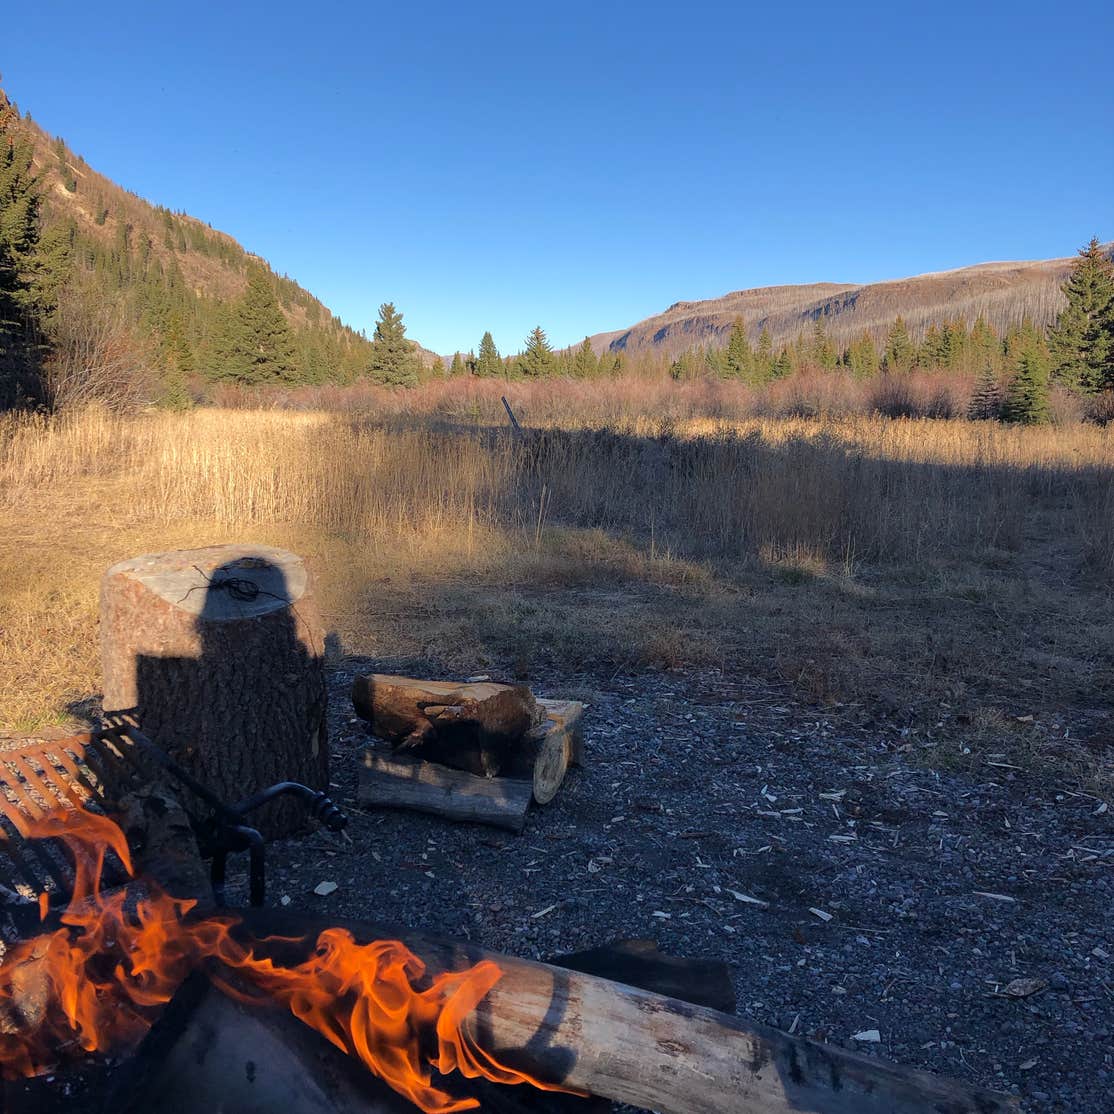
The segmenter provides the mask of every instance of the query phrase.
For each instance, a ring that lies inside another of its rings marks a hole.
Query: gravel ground
[[[359,811],[354,799],[358,755],[367,735],[350,710],[349,689],[355,672],[379,671],[434,675],[428,662],[347,660],[332,678],[333,792],[351,815],[351,845],[320,833],[270,848],[269,897],[326,914],[371,918],[463,937],[518,956],[543,957],[623,938],[654,938],[673,955],[724,959],[733,971],[740,1015],[1018,1095],[1025,1111],[1111,1114],[1114,1099],[1114,813],[1095,798],[1030,779],[1023,771],[987,764],[979,776],[926,769],[900,729],[885,722],[854,726],[755,682],[704,672],[601,678],[559,675],[530,678],[538,694],[588,700],[586,765],[571,774],[552,805],[532,812],[522,836],[403,812]],[[322,880],[339,885],[327,898],[311,893]],[[877,1029],[877,1044],[854,1038]]]

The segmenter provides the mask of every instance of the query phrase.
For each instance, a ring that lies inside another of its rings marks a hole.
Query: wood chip
[[[862,1042],[871,1043],[878,1043],[882,1040],[879,1029],[867,1029],[859,1032],[853,1035],[851,1039]]]
[[[732,889],[726,891],[737,900],[744,903],[754,905],[765,908],[769,907],[769,903]]]
[[[833,919],[833,915],[821,909],[813,907],[810,907],[808,911],[815,916],[827,923]]]
[[[327,896],[338,890],[338,884],[332,881],[322,881],[313,890],[314,894],[321,896]]]
[[[978,891],[973,891],[974,896],[979,896],[987,899],[1011,903],[1016,903],[1016,898],[1006,895],[988,892]]]
[[[557,908],[557,903],[554,903],[530,915],[532,919],[538,919],[547,915]]]
[[[1046,988],[1048,984],[1045,980],[1037,978],[1016,978],[1007,984],[1002,991],[1004,995],[1015,998],[1025,998],[1038,993]]]

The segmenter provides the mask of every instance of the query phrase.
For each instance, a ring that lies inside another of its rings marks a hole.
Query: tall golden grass
[[[217,409],[123,416],[93,409],[54,417],[0,417],[0,724],[28,726],[79,711],[100,687],[96,634],[97,582],[108,563],[142,552],[239,540],[283,545],[307,556],[317,572],[325,616],[347,649],[384,657],[412,655],[469,671],[520,659],[625,666],[694,664],[763,673],[815,699],[857,707],[915,705],[930,723],[965,708],[971,722],[1005,725],[989,746],[1010,751],[1018,714],[1044,709],[1108,709],[1114,686],[1114,635],[1107,620],[1114,577],[1114,434],[1093,426],[1023,429],[984,423],[851,417],[777,418],[706,413],[696,392],[656,408],[610,392],[565,408],[553,388],[516,389],[514,403],[535,428],[516,439],[501,418],[500,383],[470,396],[394,395],[384,412]]]
[[[90,409],[55,420],[7,418],[0,425],[0,501],[29,515],[54,493],[96,480],[109,503],[150,524],[202,519],[228,527],[288,525],[313,528],[367,543],[402,538],[427,547],[492,545],[495,537],[519,547],[549,525],[596,529],[660,545],[681,556],[743,562],[774,553],[808,553],[827,561],[907,562],[1018,549],[1049,534],[1097,574],[1114,570],[1114,436],[1096,427],[1025,429],[986,423],[852,419],[657,420],[634,417],[593,428],[551,426],[519,438],[487,425],[311,412],[216,410],[123,417]]]

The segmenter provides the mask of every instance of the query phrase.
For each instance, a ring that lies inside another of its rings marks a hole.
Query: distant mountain
[[[677,302],[664,311],[626,329],[597,334],[590,339],[596,352],[659,353],[672,357],[697,346],[718,347],[724,345],[735,320],[741,317],[752,340],[768,327],[775,348],[793,341],[801,333],[810,331],[816,319],[823,317],[829,337],[836,343],[844,343],[866,331],[880,342],[897,315],[903,316],[914,340],[920,340],[930,323],[961,318],[972,324],[980,314],[1001,334],[1028,316],[1040,326],[1053,320],[1065,300],[1059,289],[1073,264],[1073,257],[1043,261],[985,263],[954,270],[868,284],[824,283],[757,288],[730,293],[714,300]]]

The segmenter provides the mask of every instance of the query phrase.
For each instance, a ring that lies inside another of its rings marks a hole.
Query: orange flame
[[[297,966],[283,967],[232,937],[237,920],[228,914],[185,920],[197,902],[173,898],[147,882],[149,896],[138,899],[126,889],[103,895],[99,884],[109,848],[135,877],[125,837],[113,821],[85,811],[69,810],[36,823],[30,838],[56,837],[68,847],[76,862],[73,895],[59,929],[13,946],[0,961],[0,1073],[9,1078],[38,1075],[57,1067],[63,1049],[103,1052],[136,1044],[188,973],[214,961],[233,971],[258,996],[282,1004],[344,1052],[358,1057],[373,1073],[429,1114],[445,1114],[477,1106],[474,1099],[457,1099],[431,1083],[431,1069],[508,1084],[529,1083],[548,1090],[556,1088],[500,1064],[469,1037],[464,1022],[503,974],[495,963],[486,960],[465,971],[438,973],[424,990],[414,985],[426,977],[425,964],[398,940],[388,940],[359,945],[347,931],[333,927],[320,933],[314,954]],[[214,983],[242,1000],[246,995],[216,973]]]

